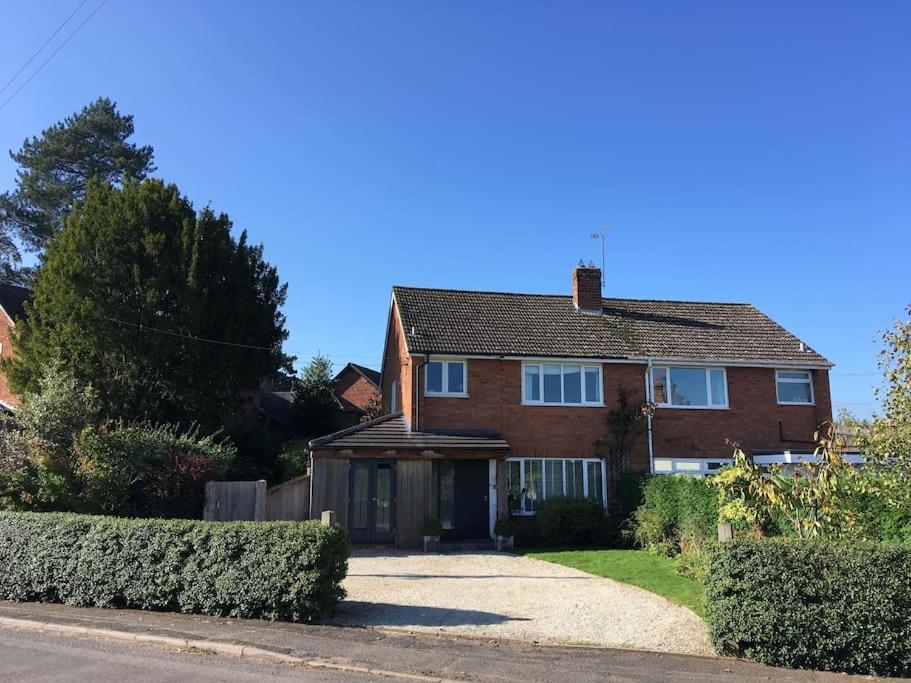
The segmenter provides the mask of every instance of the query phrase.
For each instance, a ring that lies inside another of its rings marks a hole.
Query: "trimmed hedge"
[[[222,616],[308,621],[323,617],[345,596],[341,583],[347,572],[348,539],[342,528],[325,528],[318,522],[210,522],[187,520],[132,519],[53,513],[0,512],[0,600],[61,602],[72,605],[174,611]]]
[[[605,541],[607,530],[604,506],[600,501],[586,498],[561,498],[548,499],[542,502],[535,516],[538,528],[546,545],[570,545],[581,546],[601,544]]]
[[[722,652],[741,654],[769,665],[883,675],[911,676],[911,548],[867,542],[792,541],[767,539],[714,543],[708,551],[708,569],[705,582],[707,620],[715,646]]]

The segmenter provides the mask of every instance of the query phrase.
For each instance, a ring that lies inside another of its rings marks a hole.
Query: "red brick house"
[[[11,335],[17,321],[25,317],[24,304],[30,293],[28,289],[23,287],[5,284],[0,284],[0,357],[7,359],[11,357],[13,352],[11,341]],[[10,390],[5,373],[0,372],[0,409],[11,413],[20,402],[20,397]]]
[[[425,518],[439,518],[445,540],[489,537],[496,517],[508,514],[533,515],[541,501],[553,496],[586,496],[608,503],[604,453],[595,444],[608,438],[606,418],[623,390],[631,402],[656,406],[629,446],[628,465],[630,470],[703,475],[731,460],[730,439],[754,454],[770,455],[812,450],[812,432],[831,417],[828,371],[832,363],[749,304],[618,299],[601,297],[601,270],[581,265],[572,272],[572,295],[542,295],[393,287],[382,367],[384,417],[313,441],[312,513],[333,508],[356,542],[393,542],[402,546],[418,546]]]
[[[361,365],[349,362],[335,377],[333,381],[335,392],[344,411],[350,418],[352,423],[358,423],[365,416],[369,402],[380,400],[380,372]]]

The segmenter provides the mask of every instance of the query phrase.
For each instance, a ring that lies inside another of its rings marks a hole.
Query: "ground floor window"
[[[676,458],[654,458],[654,474],[685,474],[698,477],[716,473],[724,466],[733,464],[733,458],[697,458],[680,457]]]
[[[508,497],[511,514],[534,514],[545,499],[560,497],[587,497],[604,503],[604,492],[605,488],[603,464],[601,460],[584,458],[509,458],[507,462]]]

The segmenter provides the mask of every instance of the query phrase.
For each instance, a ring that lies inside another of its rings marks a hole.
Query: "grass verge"
[[[662,596],[675,603],[690,609],[704,618],[703,589],[699,582],[675,573],[673,560],[640,550],[614,549],[592,549],[578,550],[529,548],[515,550],[518,554],[578,569],[594,575],[633,585]]]

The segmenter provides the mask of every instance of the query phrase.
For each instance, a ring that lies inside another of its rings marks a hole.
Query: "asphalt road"
[[[322,671],[245,657],[234,657],[198,652],[169,649],[156,645],[149,645],[3,629],[0,633],[0,681],[14,681],[21,683],[36,681],[150,682],[171,681],[226,681],[235,682],[260,681],[266,678],[273,680],[319,681],[328,683],[394,681],[389,678],[357,675],[352,673]]]

